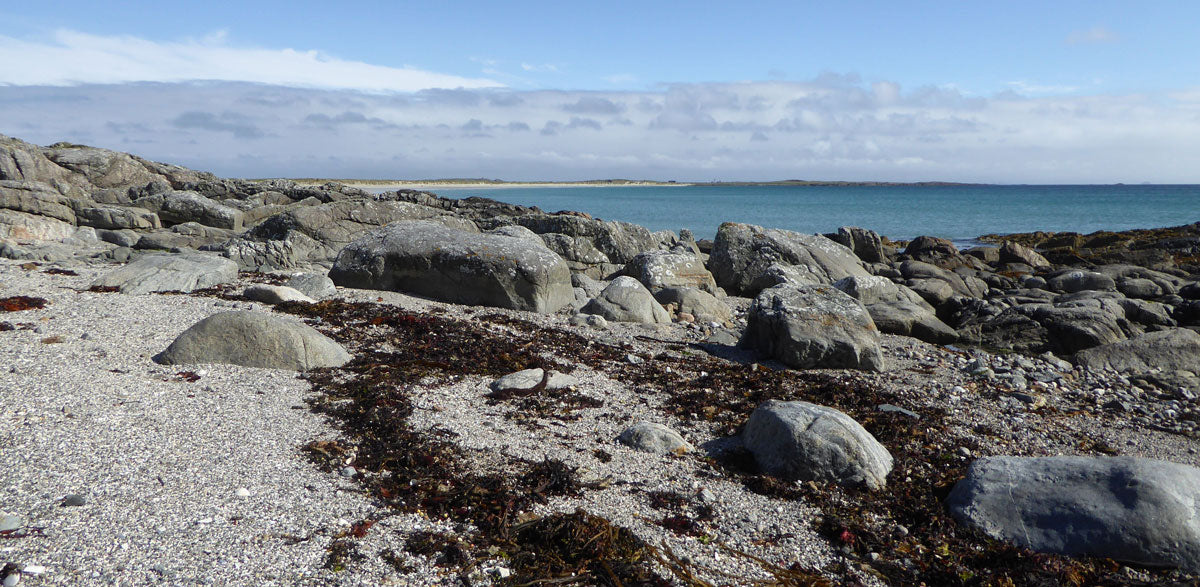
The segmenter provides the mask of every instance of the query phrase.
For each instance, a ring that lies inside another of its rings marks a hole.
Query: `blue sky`
[[[727,2],[373,2],[113,3],[44,1],[0,8],[0,132],[40,143],[71,139],[233,175],[420,177],[458,176],[515,179],[578,179],[615,176],[666,179],[854,179],[1019,182],[1200,182],[1200,53],[1194,29],[1200,18],[1200,2],[754,2],[736,6]]]

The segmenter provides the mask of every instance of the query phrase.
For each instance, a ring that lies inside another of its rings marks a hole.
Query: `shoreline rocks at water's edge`
[[[783,345],[763,341],[763,309],[777,304],[724,295],[755,296],[777,289],[835,298],[845,314],[876,339],[864,362],[783,360],[796,367],[883,369],[878,331],[944,343],[958,338],[961,344],[1012,350],[1032,356],[1049,352],[1080,361],[1080,373],[1109,368],[1101,378],[1129,381],[1129,399],[1104,397],[1101,412],[1131,411],[1149,424],[1194,435],[1196,372],[1187,361],[1165,360],[1171,353],[1154,351],[1161,340],[1185,340],[1200,324],[1200,287],[1185,252],[1199,253],[1197,241],[1172,244],[1180,260],[1174,268],[1157,256],[1152,268],[1132,265],[1091,265],[1082,252],[1078,266],[1054,265],[1063,258],[1008,244],[998,251],[963,251],[937,239],[917,239],[901,252],[867,230],[847,228],[827,237],[734,224],[723,225],[708,259],[690,240],[622,223],[597,221],[580,214],[554,214],[477,199],[458,201],[415,192],[371,196],[335,186],[303,189],[284,181],[251,184],[91,151],[84,158],[64,147],[53,150],[74,167],[25,166],[43,171],[39,177],[1,176],[0,215],[0,256],[45,262],[148,259],[165,244],[172,260],[193,253],[251,270],[310,271],[332,266],[335,283],[377,287],[368,280],[351,281],[343,253],[365,272],[387,265],[386,256],[354,243],[416,226],[429,228],[450,249],[467,242],[452,262],[436,244],[408,255],[409,284],[398,288],[447,301],[547,312],[571,305],[611,321],[641,323],[698,338],[726,330],[741,334],[745,345],[771,351]],[[1003,367],[984,354],[974,377],[1032,397],[1065,392],[1037,361],[1006,361]],[[526,274],[524,255],[552,260],[549,301],[506,302],[497,300],[542,299],[525,294],[541,286],[496,281],[497,277]],[[769,327],[790,344],[844,347],[822,327],[801,337],[792,325]],[[122,183],[91,168],[109,157],[131,167],[127,175],[147,183],[121,191]],[[480,267],[497,296],[461,298],[463,290],[487,289],[461,278],[465,266]],[[156,288],[133,285],[154,282],[152,274],[95,284],[142,293]],[[224,265],[222,279],[161,286],[158,290],[187,290],[233,279]],[[71,227],[70,237],[23,228],[53,221]],[[1140,361],[1122,362],[1098,357],[1125,354],[1121,345],[1138,345]],[[1138,407],[1174,401],[1175,406],[1136,413]],[[32,150],[17,146],[14,157],[35,158]],[[321,231],[336,220],[340,231],[335,238]],[[806,310],[823,304],[806,301],[792,305]],[[635,311],[625,297],[649,309]],[[361,207],[375,216],[354,214]],[[383,289],[404,281],[394,278]]]

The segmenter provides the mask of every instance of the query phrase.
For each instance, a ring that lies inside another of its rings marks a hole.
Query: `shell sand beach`
[[[819,237],[727,223],[713,244],[574,214],[551,215],[493,201],[456,201],[413,190],[373,196],[346,186],[228,180],[115,152],[65,145],[41,147],[0,138],[0,562],[2,579],[23,585],[738,584],[1144,584],[1200,580],[1197,371],[1200,349],[1199,225],[1118,234],[1013,236],[996,249],[963,252],[938,239],[918,239],[899,250],[863,228]],[[441,286],[414,296],[407,285],[421,279]],[[214,335],[197,323],[224,324]]]

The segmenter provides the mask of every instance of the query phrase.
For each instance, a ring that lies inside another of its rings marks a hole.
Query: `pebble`
[[[636,355],[632,354],[627,354],[626,359],[630,364],[637,365],[643,363],[644,359]]]
[[[77,507],[85,505],[87,502],[84,496],[77,494],[69,494],[63,498],[61,505],[65,507]]]
[[[0,531],[6,531],[18,529],[22,526],[22,521],[18,516],[12,515],[5,515],[0,518]]]
[[[354,467],[350,466],[346,466],[340,470],[340,474],[344,477],[349,478],[354,478],[358,473]]]
[[[235,493],[239,497],[245,498],[251,495],[250,491],[246,488],[242,487],[237,489]]]

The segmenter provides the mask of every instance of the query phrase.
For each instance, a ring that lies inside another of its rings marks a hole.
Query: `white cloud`
[[[1097,26],[1090,29],[1082,31],[1075,31],[1069,34],[1067,38],[1067,43],[1072,45],[1079,44],[1094,44],[1111,43],[1119,40],[1119,35],[1105,27],[1101,26]]]
[[[802,82],[679,84],[648,91],[573,92],[561,91],[434,90],[407,94],[370,94],[241,83],[95,85],[72,87],[0,87],[0,132],[44,145],[63,140],[129,151],[156,160],[182,164],[228,176],[427,177],[497,177],[507,179],[569,179],[639,177],[687,180],[792,178],[907,181],[934,180],[1015,183],[1106,183],[1129,180],[1180,183],[1200,182],[1200,89],[1181,87],[1169,94],[1019,96],[1014,92],[974,98],[948,88],[912,88],[828,78]]]
[[[205,80],[238,81],[297,87],[346,89],[373,92],[408,92],[431,88],[480,88],[501,86],[498,82],[486,79],[467,78],[427,71],[408,66],[392,67],[339,59],[310,50],[252,48],[231,46],[224,31],[219,31],[199,41],[159,42],[128,36],[99,36],[61,29],[48,41],[30,41],[4,36],[0,38],[0,84],[24,86],[33,85],[64,86],[82,84],[114,84],[134,82],[175,82]]]
[[[1048,85],[1031,83],[1024,81],[1013,81],[1006,84],[1018,93],[1025,95],[1039,95],[1066,94],[1075,92],[1081,89],[1077,86],[1057,85]]]
[[[521,63],[521,69],[526,72],[543,73],[559,73],[560,71],[559,67],[553,64],[539,64]]]

